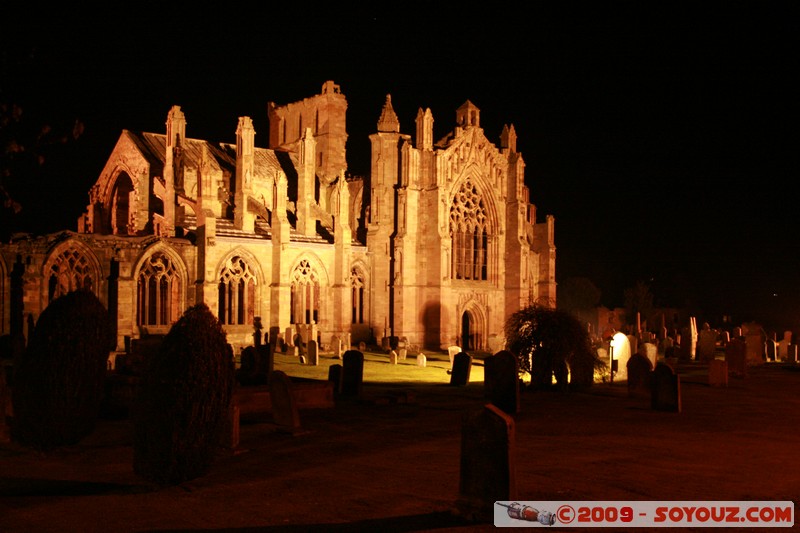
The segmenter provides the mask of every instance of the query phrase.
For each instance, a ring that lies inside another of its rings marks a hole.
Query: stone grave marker
[[[784,331],[783,338],[778,344],[778,360],[785,361],[789,361],[789,346],[791,346],[792,332],[790,331]]]
[[[743,378],[747,376],[746,343],[740,336],[732,339],[725,349],[725,360],[728,364],[728,372],[734,376]]]
[[[484,393],[487,400],[507,414],[514,415],[518,413],[520,408],[520,396],[518,362],[516,357],[510,351],[504,350],[484,359]]]
[[[337,336],[333,336],[331,340],[333,354],[336,359],[341,359],[343,351],[342,350],[342,339]]]
[[[265,377],[265,382],[269,384],[269,379],[274,369],[274,356],[275,344],[271,342],[268,344],[263,344],[258,347],[257,351],[259,355],[259,358],[257,363],[258,373]]]
[[[461,347],[457,346],[451,346],[449,347],[448,348],[448,352],[450,364],[450,369],[452,370],[453,369],[455,354],[462,352]]]
[[[670,366],[664,363],[658,363],[653,372],[652,401],[652,409],[660,411],[681,412],[680,376],[677,375]]]
[[[416,359],[416,363],[418,367],[426,367],[427,361],[426,355],[423,353],[419,353]]]
[[[296,435],[304,432],[301,427],[299,413],[292,389],[292,382],[288,375],[281,371],[274,371],[270,384],[270,397],[273,420],[279,431],[286,432]]]
[[[778,360],[778,343],[773,339],[767,339],[765,345],[766,343],[766,360],[774,362]]]
[[[407,357],[407,348],[403,347],[402,347],[398,349],[398,357],[399,361],[405,361]]]
[[[654,365],[651,363],[650,359],[641,353],[637,353],[630,358],[627,364],[627,384],[629,397],[633,397],[648,398],[652,396],[652,378]]]
[[[657,345],[651,342],[645,342],[640,345],[638,353],[646,357],[650,361],[651,365],[651,371],[653,367],[654,368],[658,361],[658,349]]]
[[[481,409],[467,411],[462,418],[459,494],[456,506],[457,513],[470,520],[492,523],[495,501],[517,500],[515,452],[515,424],[513,418],[492,404],[487,404]]]
[[[362,391],[364,358],[363,353],[357,350],[347,350],[343,355],[343,359],[341,385],[341,395],[345,397],[359,397]]]
[[[343,368],[341,364],[334,364],[329,367],[328,376],[328,381],[331,381],[333,384],[333,389],[336,394],[340,393],[342,373]]]
[[[465,352],[460,352],[455,355],[449,384],[457,386],[463,386],[468,384],[470,376],[473,357]]]
[[[316,340],[310,340],[308,343],[308,364],[315,366],[319,365],[318,345]]]
[[[696,353],[696,359],[701,362],[708,362],[714,359],[715,355],[717,336],[716,331],[711,329],[705,323],[703,329],[699,332],[698,337]]]
[[[709,362],[708,377],[709,385],[713,387],[728,387],[728,363],[723,360],[715,359]]]
[[[398,363],[398,356],[397,352],[393,349],[391,349],[389,355],[389,360],[390,364],[395,365],[399,364]]]

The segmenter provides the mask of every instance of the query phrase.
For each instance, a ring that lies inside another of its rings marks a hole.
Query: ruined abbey
[[[41,236],[21,235],[0,246],[0,334],[26,334],[50,301],[80,287],[94,291],[115,319],[118,351],[131,339],[165,334],[186,308],[204,301],[218,316],[234,348],[252,345],[255,327],[290,341],[298,334],[325,347],[339,341],[385,344],[399,338],[410,347],[439,350],[455,344],[466,350],[495,352],[503,348],[503,326],[508,315],[532,303],[556,306],[554,218],[547,215],[540,223],[524,182],[525,162],[517,151],[514,125],[504,127],[497,143],[489,142],[481,126],[479,109],[468,101],[456,110],[453,130],[441,139],[433,138],[433,113],[419,108],[413,134],[403,133],[389,95],[375,114],[377,121],[371,140],[370,175],[352,177],[347,166],[346,98],[337,83],[326,81],[319,94],[285,105],[268,104],[268,148],[258,148],[251,118],[239,117],[234,144],[192,138],[180,106],[167,110],[165,131],[154,133],[123,130],[98,179],[89,191],[87,208],[74,229]]]

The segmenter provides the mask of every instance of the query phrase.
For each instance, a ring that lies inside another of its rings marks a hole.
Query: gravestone
[[[271,408],[274,422],[277,426],[279,431],[286,432],[296,435],[302,432],[300,422],[299,413],[292,389],[292,382],[288,375],[282,371],[275,371],[272,376],[270,387],[270,394]]]
[[[649,358],[639,353],[637,353],[630,358],[627,364],[627,379],[628,393],[629,397],[649,398],[652,394],[652,372],[654,367]]]
[[[711,329],[708,324],[704,324],[703,329],[699,332],[698,337],[696,353],[696,359],[701,362],[709,362],[715,358],[717,335],[716,331]]]
[[[407,357],[407,348],[403,347],[402,347],[398,349],[398,359],[401,361],[405,361]]]
[[[363,375],[364,357],[362,352],[355,350],[347,350],[343,355],[343,359],[341,385],[341,395],[344,397],[358,397],[361,395],[363,380]]]
[[[728,363],[725,361],[715,359],[709,362],[708,377],[709,385],[713,387],[728,387]]]
[[[487,404],[481,409],[468,411],[464,414],[462,423],[459,492],[456,508],[457,513],[469,520],[492,523],[495,502],[513,500],[517,498],[515,454],[515,426],[513,418],[492,404]]]
[[[389,355],[389,360],[390,364],[395,365],[399,364],[398,363],[398,356],[397,352],[393,349],[391,349]]]
[[[311,339],[308,343],[308,364],[315,366],[319,365],[319,358],[317,341]]]
[[[504,350],[484,359],[484,393],[487,400],[507,414],[514,415],[518,413],[520,408],[520,396],[518,362],[516,357],[510,351]]]
[[[426,355],[423,353],[419,353],[421,354],[418,354],[416,359],[416,363],[418,367],[426,367],[427,361]]]
[[[342,340],[337,336],[333,336],[331,340],[333,354],[336,359],[341,359],[343,351],[342,350]]]
[[[450,364],[450,369],[452,370],[453,369],[455,354],[462,352],[461,347],[457,346],[451,346],[449,347],[448,348],[448,352]]]
[[[358,350],[362,352],[366,351],[366,344],[364,341],[360,341],[358,344]]]
[[[264,376],[265,382],[269,384],[269,379],[274,369],[274,354],[275,344],[271,342],[268,344],[263,344],[257,348],[259,358],[257,363],[258,373]]]
[[[455,355],[450,380],[450,385],[463,386],[468,384],[470,376],[473,357],[465,352],[460,352]]]
[[[784,331],[783,339],[778,343],[778,360],[783,361],[789,361],[789,346],[791,346],[792,332],[790,331]]]
[[[728,365],[728,371],[730,375],[743,378],[747,376],[746,343],[741,337],[736,337],[731,340],[725,350],[725,361]]]
[[[658,363],[653,372],[652,399],[652,409],[660,411],[681,412],[680,376],[676,375],[671,367],[664,363]]]
[[[343,367],[339,364],[334,364],[329,367],[328,376],[328,381],[331,381],[333,384],[333,389],[336,394],[339,394],[340,392],[342,373]]]
[[[651,365],[651,371],[653,367],[654,368],[658,361],[658,348],[655,343],[649,342],[645,342],[640,345],[638,353],[644,356],[650,361]]]

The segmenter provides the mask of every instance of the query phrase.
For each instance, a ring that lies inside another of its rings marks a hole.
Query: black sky
[[[369,134],[374,132],[386,94],[390,94],[404,133],[413,134],[417,108],[431,107],[437,138],[453,128],[456,108],[469,99],[481,109],[482,126],[490,140],[497,141],[504,124],[514,124],[526,166],[526,178],[541,221],[548,213],[556,217],[557,280],[586,276],[601,289],[605,306],[623,305],[623,290],[641,280],[649,284],[658,305],[696,305],[711,321],[725,313],[738,320],[780,321],[779,328],[800,328],[800,247],[798,243],[797,124],[798,20],[791,2],[526,2],[468,8],[466,4],[437,4],[439,11],[411,3],[306,9],[232,10],[219,6],[131,4],[124,11],[82,12],[71,6],[46,13],[8,13],[3,36],[2,102],[19,102],[30,124],[48,121],[67,127],[78,118],[86,127],[77,149],[60,156],[59,167],[45,172],[46,187],[34,182],[27,189],[44,200],[26,206],[32,231],[71,228],[122,129],[162,132],[168,108],[179,104],[187,115],[189,137],[233,143],[238,116],[248,115],[255,121],[257,146],[267,146],[267,102],[283,104],[316,94],[327,79],[339,84],[348,100],[348,164],[355,173],[368,173]],[[33,220],[48,212],[47,224]]]

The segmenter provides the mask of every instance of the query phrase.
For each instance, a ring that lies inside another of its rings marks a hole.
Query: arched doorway
[[[461,321],[461,330],[460,343],[463,351],[476,350],[475,342],[474,327],[475,329],[474,319],[468,311],[466,311],[462,314]]]

